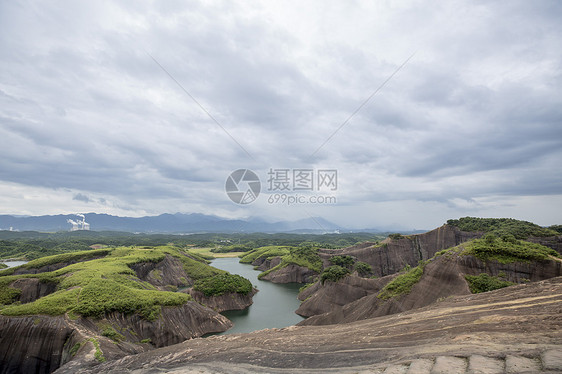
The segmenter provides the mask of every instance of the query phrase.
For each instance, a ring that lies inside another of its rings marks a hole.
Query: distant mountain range
[[[243,220],[233,219],[227,219],[215,216],[195,213],[191,214],[162,214],[157,216],[133,217],[122,217],[105,214],[89,213],[84,215],[86,222],[90,224],[90,229],[94,231],[116,231],[154,233],[172,233],[227,232],[301,232],[316,233],[333,232],[339,230],[348,231],[331,222],[319,217],[314,217],[293,221],[268,222],[258,219]],[[53,232],[60,231],[68,231],[73,227],[67,220],[78,220],[76,215],[17,216],[11,215],[0,215],[0,230],[37,231]]]

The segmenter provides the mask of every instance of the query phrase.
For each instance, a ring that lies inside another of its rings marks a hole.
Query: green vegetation
[[[465,250],[463,254],[468,255],[472,255],[484,261],[493,260],[503,263],[507,263],[523,261],[546,260],[551,256],[560,257],[560,254],[554,250],[536,243],[532,243],[515,239],[513,235],[505,234],[502,238],[498,238],[493,234],[489,233],[483,238],[474,240],[464,244]]]
[[[102,331],[101,335],[109,338],[118,343],[124,340],[125,340],[125,336],[124,336],[116,331],[113,327],[109,326],[105,326]]]
[[[95,348],[95,352],[94,357],[101,363],[105,362],[106,360],[101,350],[100,345],[97,339],[93,338],[90,338],[89,341],[91,341],[93,344]]]
[[[549,229],[555,231],[559,234],[562,234],[562,225],[553,225],[549,227]]]
[[[167,254],[181,261],[183,267],[190,278],[196,281],[208,279],[223,275],[230,280],[225,286],[238,285],[237,291],[245,292],[240,284],[245,283],[236,278],[229,278],[228,273],[214,268],[175,247],[167,246],[152,248],[146,246],[142,248],[124,247],[68,253],[37,259],[19,268],[36,268],[61,263],[75,262],[57,270],[46,273],[14,275],[12,270],[0,272],[0,304],[0,315],[26,315],[37,314],[58,315],[66,313],[73,316],[79,315],[98,318],[109,312],[115,311],[127,314],[136,313],[148,320],[153,320],[158,317],[162,306],[175,306],[183,304],[191,299],[188,294],[156,290],[150,283],[140,280],[131,268],[134,264],[150,262],[156,263],[163,260]],[[36,278],[43,282],[54,282],[58,284],[57,291],[32,302],[24,304],[14,303],[17,299],[20,291],[8,286],[14,281],[20,278]],[[238,283],[231,280],[236,279]]]
[[[465,279],[467,280],[471,293],[477,293],[486,292],[510,286],[514,284],[514,283],[500,279],[499,277],[494,277],[484,273],[477,276],[465,275]]]
[[[302,267],[306,267],[310,269],[319,273],[322,269],[322,261],[319,256],[317,247],[307,245],[303,245],[295,248],[291,248],[289,256],[284,256],[283,261],[301,266]]]
[[[342,267],[338,265],[334,265],[328,267],[323,270],[320,277],[321,282],[323,285],[326,281],[337,282],[350,274],[350,269]]]
[[[149,338],[145,338],[147,339],[143,339],[139,342],[145,344],[149,344],[151,343],[151,339]]]
[[[338,255],[330,258],[331,264],[337,266],[347,269],[351,272],[352,271],[357,271],[358,275],[362,277],[369,277],[372,273],[372,267],[368,263],[362,262],[356,262],[356,259],[351,256],[347,255]]]
[[[293,247],[288,249],[288,254],[282,255],[281,258],[281,262],[276,266],[258,275],[260,279],[270,273],[276,271],[292,264],[312,270],[318,273],[322,272],[322,261],[318,254],[318,248],[307,246],[303,246],[299,247]],[[244,261],[245,257],[242,258]]]
[[[517,239],[527,239],[532,236],[537,237],[546,237],[556,235],[559,233],[552,229],[545,228],[530,222],[507,218],[488,218],[464,217],[464,218],[448,220],[446,224],[457,227],[463,231],[479,232],[492,233],[499,237],[507,234],[511,234]]]
[[[7,267],[9,266],[4,263],[0,263],[0,269],[2,269],[9,268]]]
[[[371,265],[368,264],[360,261],[355,264],[355,271],[357,271],[358,275],[362,277],[366,277],[371,275],[372,273],[372,269]]]
[[[271,245],[280,246],[299,246],[303,244],[326,248],[339,248],[351,246],[359,242],[382,240],[386,235],[367,233],[318,234],[297,234],[279,233],[275,234],[257,233],[233,233],[229,234],[211,233],[184,235],[162,234],[136,234],[108,231],[101,232],[91,231],[84,231],[49,233],[43,233],[31,231],[20,232],[0,231],[0,258],[18,258],[29,260],[62,253],[89,250],[92,245],[103,245],[111,247],[134,246],[146,246],[151,247],[169,245],[182,249],[195,247],[204,248],[212,255],[211,249],[217,253],[224,251],[239,250],[243,252],[253,248],[258,248]]]
[[[339,256],[334,256],[330,258],[330,262],[334,265],[340,266],[348,269],[352,268],[356,260],[352,257],[347,255],[342,255],[344,256],[337,255]]]
[[[82,346],[85,344],[85,341],[77,343],[70,349],[70,351],[69,352],[72,357],[74,357]]]
[[[238,275],[226,273],[203,279],[196,281],[193,287],[194,290],[202,292],[206,296],[218,296],[227,293],[238,293],[246,295],[252,291],[253,287],[249,280]]]
[[[241,258],[240,263],[245,263],[250,264],[259,258],[270,259],[274,257],[287,255],[291,252],[288,250],[292,247],[282,246],[264,246],[266,247],[257,248],[245,254]]]
[[[11,278],[7,279],[0,278],[0,305],[4,305],[13,303],[18,299],[21,294],[21,290],[7,286],[15,279]]]
[[[308,283],[299,288],[299,293],[300,293],[312,286],[316,283],[316,280],[310,283]]]
[[[423,274],[424,266],[423,264],[411,269],[405,273],[398,276],[386,285],[377,296],[379,299],[385,300],[405,294],[409,294],[412,288],[420,279]]]
[[[398,240],[404,238],[404,236],[402,234],[398,233],[391,233],[393,234],[389,234],[388,237],[393,240]]]

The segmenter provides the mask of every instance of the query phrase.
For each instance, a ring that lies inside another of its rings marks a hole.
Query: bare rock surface
[[[551,373],[562,372],[562,276],[553,279],[510,287],[482,294],[457,296],[415,310],[344,324],[325,326],[293,326],[288,328],[263,330],[248,334],[230,335],[191,340],[175,345],[126,357],[91,368],[72,367],[74,371],[68,371],[64,365],[56,373],[145,373],[333,373],[371,373],[414,372],[475,373],[503,372]]]
[[[12,287],[21,290],[21,293],[18,300],[22,303],[26,303],[34,301],[41,297],[45,296],[52,293],[56,291],[58,285],[54,282],[42,282],[36,278],[19,278],[9,285]]]
[[[376,279],[367,279],[351,275],[337,282],[330,282],[328,281],[323,284],[318,283],[303,292],[303,295],[299,295],[303,302],[296,312],[298,314],[304,317],[308,317],[333,311],[362,298],[368,295],[377,293],[394,277],[392,276]]]
[[[274,283],[309,283],[319,274],[310,269],[293,264],[288,265],[275,271],[273,271],[260,279],[270,281]]]
[[[228,293],[216,296],[205,296],[202,292],[190,289],[187,292],[192,296],[194,300],[201,304],[218,312],[221,312],[229,310],[242,310],[253,304],[253,297],[257,292],[256,288],[250,293],[246,295],[235,293]]]
[[[149,262],[145,262],[132,265],[131,268],[135,271],[138,278],[148,282],[162,290],[166,290],[165,286],[174,286],[179,287],[193,284],[193,282],[184,270],[180,260],[172,256],[167,254],[163,260],[157,263]]]
[[[0,316],[0,373],[50,373],[64,363],[65,347],[76,339],[74,330],[68,325],[63,317],[32,316],[28,317],[8,317]]]

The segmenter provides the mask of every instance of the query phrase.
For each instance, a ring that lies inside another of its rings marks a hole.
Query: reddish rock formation
[[[422,260],[426,260],[434,256],[438,251],[452,247],[472,239],[481,237],[483,233],[464,232],[455,227],[447,225],[443,226],[423,234],[405,236],[401,239],[393,240],[388,238],[379,245],[361,246],[356,246],[339,250],[325,250],[320,253],[325,259],[335,255],[348,255],[353,257],[358,261],[366,262],[372,267],[373,275],[381,277],[399,272],[402,269],[407,265],[412,266],[417,266],[418,262]]]
[[[503,264],[496,261],[489,261],[485,262],[471,256],[453,254],[449,255],[439,256],[425,266],[421,279],[414,285],[409,293],[386,300],[380,299],[376,293],[371,293],[366,296],[342,306],[337,303],[326,303],[321,305],[332,309],[327,312],[313,316],[299,323],[299,325],[320,325],[346,323],[398,313],[427,306],[441,299],[454,296],[471,294],[464,275],[478,275],[484,273],[497,277],[501,272],[507,280],[514,282],[538,281],[555,277],[562,275],[562,260],[551,260]],[[317,310],[312,306],[307,305],[309,299],[312,304],[317,297],[313,294],[307,301],[303,302],[300,309],[304,310],[309,314]],[[342,284],[328,284],[334,293],[338,293],[348,288],[344,277]],[[329,293],[322,288],[316,292],[319,298]],[[384,277],[380,281],[386,280],[391,277]]]
[[[308,317],[329,312],[369,295],[378,293],[393,277],[392,276],[376,279],[366,279],[351,275],[346,277],[338,282],[332,282],[328,281],[322,285],[319,281],[299,294],[299,299],[303,300],[301,306],[297,309],[296,313],[304,317]]]

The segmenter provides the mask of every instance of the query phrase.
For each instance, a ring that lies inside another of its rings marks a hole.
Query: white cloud
[[[387,226],[391,223],[427,229],[453,216],[511,214],[548,224],[562,221],[559,211],[552,203],[562,191],[562,176],[558,166],[562,158],[561,45],[560,6],[556,1],[495,3],[459,0],[431,6],[419,1],[396,3],[366,2],[296,2],[240,4],[222,1],[191,3],[120,3],[108,2],[0,3],[0,176],[3,213],[35,214],[88,211],[137,215],[180,211],[218,214],[231,217],[262,216],[272,219],[307,217],[300,209],[278,208],[259,203],[252,207],[234,207],[223,193],[224,180],[232,170],[243,167],[264,170],[270,167],[336,167],[342,176],[337,205],[310,209],[345,226]],[[415,56],[312,158],[311,154],[415,51]],[[252,155],[252,159],[152,60],[147,51]]]

